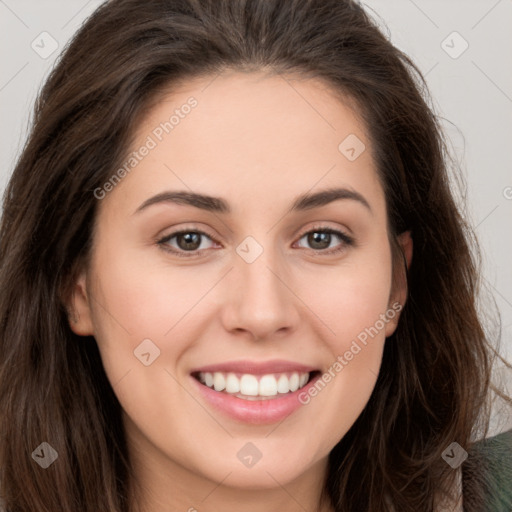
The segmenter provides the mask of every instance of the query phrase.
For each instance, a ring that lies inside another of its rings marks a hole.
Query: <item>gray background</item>
[[[366,0],[363,4],[389,35],[393,43],[409,55],[426,76],[437,113],[443,120],[443,125],[451,143],[453,152],[466,175],[468,218],[476,229],[484,254],[484,278],[490,286],[502,316],[502,354],[512,361],[512,173],[511,169],[512,153],[512,0]],[[0,0],[1,67],[0,84],[0,156],[1,160],[0,191],[3,190],[26,136],[32,106],[38,90],[60,51],[82,22],[102,1],[96,0]],[[503,430],[506,426],[495,424],[495,430]],[[59,47],[49,56],[53,44]],[[501,376],[505,373],[498,370],[495,375]],[[508,420],[508,428],[512,428],[512,420]]]

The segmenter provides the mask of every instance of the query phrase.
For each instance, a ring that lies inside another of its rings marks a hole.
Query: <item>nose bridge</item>
[[[229,314],[229,328],[236,328],[250,331],[259,338],[265,337],[280,329],[292,327],[298,319],[298,315],[294,302],[294,295],[288,287],[286,281],[290,279],[279,257],[279,251],[272,246],[272,236],[266,236],[264,244],[260,243],[257,239],[249,235],[236,247],[235,267],[232,277],[233,289],[230,295]]]

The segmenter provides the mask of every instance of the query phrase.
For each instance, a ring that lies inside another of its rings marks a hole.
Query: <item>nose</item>
[[[301,301],[294,292],[293,279],[289,270],[273,249],[265,248],[259,256],[250,263],[235,253],[234,266],[226,283],[226,301],[223,305],[222,312],[222,319],[225,329],[231,332],[248,332],[255,340],[264,340],[274,337],[288,334],[296,329],[300,318],[299,306]]]

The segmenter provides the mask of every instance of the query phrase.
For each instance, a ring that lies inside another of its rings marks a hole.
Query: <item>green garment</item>
[[[463,494],[464,510],[484,512],[512,512],[512,429],[497,435],[474,443],[468,453],[468,459],[462,464]],[[477,501],[473,492],[475,486],[479,486],[484,492],[484,503]]]

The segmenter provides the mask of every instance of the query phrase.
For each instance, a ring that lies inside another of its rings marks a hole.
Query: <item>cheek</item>
[[[351,427],[366,405],[374,388],[380,368],[385,340],[385,326],[395,317],[396,312],[388,303],[391,286],[391,258],[384,240],[380,251],[369,252],[353,263],[341,265],[337,269],[303,276],[304,282],[315,283],[317,293],[310,293],[307,303],[311,310],[318,314],[322,321],[322,325],[317,334],[325,340],[331,355],[316,386],[308,393],[301,396],[302,403],[323,413],[325,429],[324,447],[333,446]]]
[[[203,295],[211,288],[216,276],[207,275],[191,266],[178,268],[172,270],[160,262],[150,265],[141,250],[141,255],[127,251],[110,258],[98,256],[97,274],[99,278],[95,293],[101,298],[103,307],[96,308],[96,326],[103,329],[103,339],[106,345],[115,342],[117,346],[124,338],[139,342],[144,338],[153,338],[163,344],[172,339],[175,348],[175,331],[179,329],[181,321],[192,311],[200,312],[199,304]]]
[[[383,316],[392,307],[389,303],[392,279],[391,258],[388,245],[384,241],[372,251],[363,251],[335,267],[325,268],[312,268],[301,273],[302,297],[308,297],[305,301],[310,309],[317,314],[325,328],[321,337],[328,341],[333,355],[337,356],[350,349],[353,340],[359,339],[363,344],[369,329],[372,333],[371,339],[383,341],[385,334],[385,325],[390,320],[383,320]]]
[[[179,433],[183,437],[194,428],[187,417],[176,417],[168,404],[182,404],[178,408],[194,408],[195,417],[205,413],[182,389],[176,382],[178,366],[182,355],[198,337],[191,327],[191,322],[200,329],[201,298],[216,280],[193,272],[192,267],[177,269],[171,273],[168,266],[148,266],[147,260],[134,252],[124,251],[114,254],[110,247],[104,246],[104,253],[98,252],[94,268],[97,278],[94,289],[94,316],[95,335],[105,371],[117,397],[127,415],[144,432],[155,432],[155,426],[165,425]],[[179,453],[179,446],[174,446],[173,450]]]

